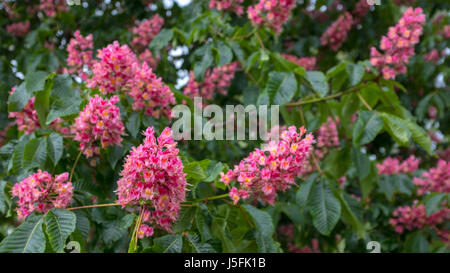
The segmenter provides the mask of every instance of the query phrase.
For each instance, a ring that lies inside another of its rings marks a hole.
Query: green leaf
[[[28,170],[36,167],[40,167],[45,163],[47,155],[47,140],[44,138],[34,138],[29,141],[25,146],[23,156],[23,169]]]
[[[80,96],[80,91],[72,89],[72,80],[69,75],[65,74],[55,76],[53,86],[50,95],[50,110],[47,116],[46,124],[48,125],[56,119],[62,117],[64,117],[80,113],[80,107],[82,100]]]
[[[199,62],[195,62],[193,72],[194,70],[194,75],[196,80],[202,82],[204,79],[205,73],[208,68],[212,65],[213,61],[212,51],[211,46],[212,45],[208,44],[204,46],[195,51],[194,55],[199,56],[201,56],[201,60]]]
[[[322,72],[318,71],[307,71],[306,73],[306,77],[307,79],[310,83],[314,91],[321,97],[327,96],[329,88],[328,83],[325,76]]]
[[[378,181],[378,183],[380,187],[381,192],[385,194],[386,198],[390,201],[392,201],[393,196],[396,190],[396,185],[394,180],[392,179],[396,179],[394,177],[385,175],[382,175]]]
[[[57,133],[52,133],[48,136],[47,141],[48,153],[50,158],[55,166],[56,166],[60,159],[61,159],[63,151],[63,139],[61,135]]]
[[[385,128],[398,144],[402,146],[407,146],[411,136],[411,132],[408,129],[407,125],[406,125],[404,120],[398,117],[385,113],[380,113],[381,118],[385,121],[384,122]]]
[[[29,91],[27,92],[33,93],[37,91],[43,90],[45,86],[45,82],[48,76],[48,73],[43,71],[37,71],[31,73],[25,77],[25,88]]]
[[[296,203],[301,207],[305,206],[306,205],[310,195],[311,189],[314,183],[319,175],[318,173],[312,173],[305,182],[301,183],[299,189],[296,194]]]
[[[308,207],[311,215],[313,219],[313,224],[320,233],[327,236],[329,235],[337,223],[341,215],[341,204],[338,199],[334,196],[333,191],[327,183],[325,178],[314,184],[311,190],[311,195],[308,201]]]
[[[120,227],[123,229],[127,229],[128,228],[133,224],[136,217],[134,214],[128,214],[123,217],[122,218],[120,223]]]
[[[224,43],[220,41],[218,41],[217,44],[217,49],[219,58],[216,61],[216,62],[219,67],[230,63],[232,61],[233,57],[233,53],[230,47]]]
[[[361,188],[362,196],[364,200],[369,196],[375,184],[378,177],[377,168],[376,170],[375,164],[370,163],[370,173],[364,179],[360,179],[360,184]]]
[[[183,242],[181,233],[176,235],[167,235],[154,239],[154,240],[160,251],[160,252],[165,253],[181,253],[182,249]]]
[[[33,96],[32,92],[29,92],[25,87],[25,82],[24,82],[18,86],[13,94],[9,96],[8,105],[8,111],[11,112],[17,112],[22,110],[28,102],[31,97]]]
[[[429,253],[429,243],[424,233],[420,231],[418,231],[414,233],[407,236],[404,246],[403,252],[410,253]]]
[[[211,163],[207,170],[206,169],[206,174],[207,178],[204,179],[204,182],[211,182],[217,179],[217,178],[223,170],[225,167],[223,163],[219,162],[215,163]]]
[[[107,159],[113,169],[114,169],[118,161],[121,159],[124,152],[124,148],[121,146],[113,145],[115,146],[108,147],[107,154]]]
[[[180,212],[178,219],[175,223],[172,228],[175,233],[182,232],[191,229],[192,224],[195,216],[196,211],[196,207],[183,207]]]
[[[353,86],[361,82],[361,81],[364,76],[365,70],[364,66],[360,64],[356,64],[348,63],[346,67],[346,70],[349,76],[349,78],[351,86]]]
[[[46,241],[42,226],[43,220],[43,215],[39,215],[31,214],[26,218],[25,222],[18,227],[0,243],[0,253],[44,253]]]
[[[350,149],[346,148],[342,148],[344,149],[336,149],[330,152],[323,162],[324,168],[323,168],[325,172],[330,174],[333,176],[338,179],[339,178],[343,176],[347,171],[349,167],[351,162],[350,157]]]
[[[150,49],[156,52],[160,51],[162,49],[172,40],[174,33],[175,32],[171,29],[162,29],[153,39],[149,46]]]
[[[21,170],[23,170],[23,161],[24,151],[25,147],[29,140],[31,136],[32,135],[29,134],[22,136],[19,140],[18,144],[15,147],[15,149],[12,156],[11,163],[8,169],[8,172],[17,173]]]
[[[58,252],[62,252],[65,247],[68,236],[75,230],[76,222],[76,215],[72,212],[67,210],[55,209],[51,209],[45,216],[46,234],[48,235],[49,241],[54,251]]]
[[[270,72],[268,81],[265,88],[263,92],[268,93],[271,99],[271,104],[279,105],[283,105],[291,101],[295,94],[297,90],[297,82],[295,77],[292,72]]]
[[[52,84],[52,80],[48,82],[46,87],[41,91],[37,92],[35,96],[35,101],[34,106],[37,113],[40,124],[45,128],[47,115],[48,115],[50,106],[50,93]]]
[[[137,112],[133,112],[128,118],[126,125],[127,130],[128,130],[133,138],[135,138],[139,132],[141,121],[140,114]]]
[[[432,144],[431,140],[429,136],[424,129],[419,126],[414,122],[412,121],[405,121],[404,123],[410,132],[412,136],[412,139],[420,146],[429,154],[431,155],[433,153],[432,150]]]
[[[432,193],[428,195],[427,195],[424,200],[424,204],[426,209],[426,214],[428,218],[432,213],[434,213],[438,211],[442,208],[442,202],[447,199],[449,195],[446,193]]]
[[[214,253],[216,252],[212,246],[210,244],[206,243],[201,243],[201,242],[198,235],[194,234],[186,234],[185,238],[186,236],[187,241],[192,248],[193,252],[196,253]]]
[[[203,169],[198,162],[192,162],[186,165],[185,165],[183,170],[186,175],[186,179],[191,180],[196,180],[200,181],[205,179],[207,178],[205,173]]]
[[[7,202],[6,204],[5,187],[7,182],[5,181],[0,181],[0,212],[4,214],[5,213],[7,208],[6,206]]]
[[[374,140],[383,127],[383,121],[376,112],[364,111],[359,111],[357,120],[354,127],[353,132],[353,142],[355,146],[363,145],[368,143]]]
[[[352,162],[354,165],[359,179],[362,180],[366,178],[369,174],[371,169],[371,164],[369,158],[364,154],[358,150],[354,148],[352,148],[351,153],[351,158]]]
[[[275,242],[271,236],[267,236],[263,235],[261,231],[256,231],[255,235],[255,239],[260,253],[277,253],[278,251],[277,244],[276,246]]]
[[[262,236],[267,236],[271,237],[274,231],[274,227],[272,219],[269,213],[266,212],[262,210],[260,210],[253,206],[251,205],[245,204],[241,206],[245,209],[245,210],[251,217],[256,227],[256,230],[260,232]]]

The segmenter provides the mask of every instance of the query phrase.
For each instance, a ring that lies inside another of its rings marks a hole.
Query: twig
[[[91,205],[75,207],[67,208],[67,210],[75,210],[89,208],[103,207],[118,206],[122,204],[119,203],[111,203],[107,204],[101,204]]]
[[[69,181],[72,182],[72,179],[74,172],[76,166],[82,153],[82,151],[80,151],[79,154],[78,154],[73,166],[70,174]]]

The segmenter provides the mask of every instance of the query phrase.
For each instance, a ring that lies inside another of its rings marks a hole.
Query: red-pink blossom
[[[439,60],[439,51],[437,49],[433,49],[428,53],[423,56],[425,60],[434,64],[436,64]]]
[[[113,43],[98,51],[97,58],[100,60],[95,60],[93,66],[93,74],[92,78],[88,80],[87,86],[90,88],[98,88],[102,94],[114,93],[122,90],[129,81],[133,79],[135,75],[135,71],[133,71],[134,64],[138,62],[138,60],[136,56],[127,45],[121,45],[116,40]]]
[[[40,0],[39,9],[39,10],[43,10],[47,16],[52,17],[56,17],[57,13],[60,12],[68,12],[68,7],[65,0]]]
[[[28,21],[24,22],[19,22],[11,24],[6,26],[6,31],[12,35],[19,37],[23,37],[24,36],[29,32],[30,26],[30,22]]]
[[[145,49],[142,53],[139,54],[139,59],[142,63],[143,62],[147,63],[148,66],[154,70],[156,69],[158,64],[160,60],[161,59],[159,55],[156,58],[154,57],[149,49]]]
[[[227,11],[233,12],[240,16],[244,13],[244,9],[242,5],[244,1],[245,0],[210,0],[209,4],[209,8],[212,9],[216,9],[220,11],[222,10]]]
[[[337,51],[340,48],[347,38],[348,33],[351,29],[353,24],[353,16],[348,12],[343,13],[345,14],[340,15],[338,19],[323,33],[320,39],[322,46],[329,46],[333,51]]]
[[[293,0],[260,0],[257,4],[249,7],[247,11],[248,17],[251,21],[253,25],[267,27],[273,29],[276,33],[280,33],[282,29],[282,25],[287,21],[290,15],[291,10],[295,7],[297,1]]]
[[[69,73],[76,73],[84,80],[86,80],[88,76],[84,70],[83,72],[84,66],[91,69],[93,61],[93,49],[94,47],[93,42],[93,38],[92,33],[85,37],[82,36],[78,29],[74,34],[74,38],[71,39],[67,47],[68,55],[67,64],[70,68],[66,71]]]
[[[435,168],[431,168],[427,171],[422,174],[421,178],[414,177],[413,182],[418,188],[418,194],[421,195],[425,194],[428,192],[433,192],[450,193],[450,163],[440,159],[436,167]]]
[[[393,175],[401,173],[409,173],[413,172],[417,170],[419,165],[419,159],[418,159],[413,155],[412,155],[402,162],[397,158],[387,157],[383,162],[376,165],[378,170],[378,174],[381,175]]]
[[[305,57],[299,58],[293,55],[282,53],[281,55],[286,59],[289,61],[294,63],[305,68],[306,71],[314,70],[316,65],[316,58],[314,57]]]
[[[39,170],[31,175],[22,180],[21,182],[14,185],[12,189],[12,196],[18,197],[18,207],[16,210],[19,218],[25,218],[34,211],[46,213],[49,210],[53,208],[65,208],[70,205],[72,197],[73,191],[72,183],[68,181],[69,174],[66,172],[57,176],[54,179],[48,172]]]
[[[374,47],[371,48],[371,64],[380,71],[385,79],[393,79],[396,75],[406,73],[407,69],[406,66],[409,62],[410,57],[414,55],[414,46],[419,42],[419,38],[422,34],[423,26],[425,23],[425,16],[423,13],[421,8],[410,8],[406,10],[396,26],[389,28],[388,36],[383,36],[380,43],[380,48],[385,53],[381,53]]]
[[[148,127],[144,134],[145,138],[144,143],[137,147],[133,147],[125,162],[117,188],[118,200],[122,207],[129,206],[141,206],[143,209],[143,214],[142,221],[170,232],[172,223],[176,222],[180,209],[180,203],[185,201],[186,181],[181,160],[178,155],[179,151],[176,147],[177,143],[173,140],[170,128],[166,127],[158,138],[155,138],[153,127]],[[146,232],[147,228],[143,227],[143,232],[142,236],[151,236],[150,232]]]
[[[211,69],[207,70],[203,82],[197,82],[194,75],[193,71],[190,72],[190,77],[189,81],[183,91],[185,95],[192,98],[197,97],[201,97],[205,99],[209,100],[213,99],[215,93],[219,93],[223,95],[227,95],[227,90],[230,85],[234,77],[235,72],[239,67],[239,62],[232,62],[232,63]]]
[[[221,173],[221,181],[228,185],[231,182],[237,182],[239,186],[232,188],[229,195],[235,204],[241,199],[245,199],[251,196],[261,199],[265,203],[273,204],[277,195],[277,191],[284,191],[296,183],[295,179],[300,176],[305,166],[305,163],[309,155],[311,146],[314,140],[312,134],[308,134],[304,137],[306,131],[302,126],[299,133],[294,125],[282,132],[280,141],[270,141],[264,150],[257,149],[244,159],[231,170],[226,173]]]
[[[134,64],[135,66],[139,65],[139,68],[135,68],[136,73],[133,80],[130,84],[130,90],[128,94],[133,100],[133,104],[132,106],[134,110],[139,110],[144,109],[147,115],[152,115],[157,118],[162,115],[165,116],[170,117],[170,105],[175,103],[175,98],[169,87],[163,83],[161,78],[159,78],[153,73],[151,68],[145,63],[141,64]]]
[[[97,95],[94,96],[84,108],[76,119],[71,129],[75,136],[73,139],[80,142],[80,149],[87,158],[100,154],[100,148],[97,143],[99,140],[103,149],[111,145],[121,145],[123,135],[125,135],[124,126],[121,120],[119,107],[115,105],[119,100],[119,96],[114,96],[109,99],[103,99]]]
[[[355,7],[352,12],[354,20],[353,19],[353,24],[359,24],[364,17],[366,16],[370,9],[370,5],[368,4],[368,0],[360,0],[356,3]]]
[[[139,23],[137,23],[135,27],[131,28],[131,32],[132,32],[134,36],[130,44],[132,48],[138,51],[138,52],[142,51],[147,48],[153,39],[160,31],[164,23],[164,19],[157,14],[150,19],[145,20]]]
[[[336,122],[330,117],[329,117],[326,123],[322,124],[320,128],[319,129],[317,143],[317,147],[319,148],[330,147],[334,147],[339,146],[339,139],[337,127],[337,122]]]

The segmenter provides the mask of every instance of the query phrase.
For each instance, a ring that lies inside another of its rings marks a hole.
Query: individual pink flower
[[[230,85],[234,77],[235,72],[239,67],[239,62],[232,62],[232,63],[211,69],[206,72],[203,82],[197,82],[194,75],[192,71],[190,73],[190,77],[189,81],[183,91],[184,95],[188,96],[192,98],[197,97],[201,97],[209,100],[213,99],[215,93],[219,93],[223,95],[227,95],[227,90]]]
[[[402,162],[397,158],[387,157],[383,162],[376,165],[378,170],[378,174],[381,175],[393,175],[401,173],[410,173],[416,171],[418,168],[419,163],[419,159],[415,158],[414,155],[409,156],[406,160]]]
[[[52,17],[56,17],[57,12],[68,12],[69,10],[65,0],[40,0],[39,9],[39,10],[43,10],[47,16]]]
[[[433,192],[450,193],[450,163],[440,159],[436,167],[430,169],[422,174],[421,178],[414,177],[413,182],[418,188],[418,194],[421,195],[425,194],[428,192]]]
[[[210,0],[209,3],[209,8],[212,9],[216,9],[220,11],[222,10],[227,11],[233,12],[240,16],[244,13],[244,9],[242,5],[244,1],[245,0]]]
[[[150,19],[145,20],[139,23],[137,23],[135,27],[131,28],[131,32],[132,32],[134,36],[130,44],[132,48],[140,52],[147,48],[153,39],[160,31],[164,23],[164,19],[157,14]]]
[[[320,39],[321,45],[325,46],[329,46],[333,51],[337,51],[340,48],[347,38],[348,33],[351,29],[353,24],[353,16],[348,12],[343,13],[345,14],[340,15],[338,19],[323,33]]]
[[[18,215],[21,219],[25,218],[34,211],[46,213],[49,210],[53,208],[65,208],[70,205],[72,197],[73,191],[72,183],[68,181],[69,174],[66,172],[57,176],[54,179],[48,172],[39,170],[31,175],[22,180],[21,182],[14,185],[12,189],[12,196],[17,197],[19,206],[16,210]]]
[[[100,142],[103,149],[111,145],[116,145],[120,146],[122,141],[122,136],[125,136],[124,126],[121,120],[119,107],[115,105],[119,100],[119,96],[114,96],[109,99],[103,99],[97,95],[94,96],[84,108],[83,110],[76,119],[71,129],[75,136],[73,139],[80,142],[80,149],[87,158],[100,154],[100,148],[97,144],[98,140]]]
[[[143,239],[143,238],[152,236],[154,231],[153,228],[145,224],[141,224],[138,231],[138,237],[139,239]]]
[[[148,127],[144,134],[145,138],[144,143],[137,147],[133,147],[130,153],[127,157],[122,171],[117,190],[118,200],[122,207],[131,206],[140,206],[142,209],[142,222],[147,223],[167,231],[171,231],[171,225],[177,220],[180,209],[180,203],[185,201],[186,181],[181,160],[178,155],[179,151],[176,147],[177,143],[173,140],[170,128],[166,127],[158,138],[155,138],[153,127]],[[151,236],[153,230],[150,231],[146,226],[141,226],[143,232],[142,237]]]
[[[78,29],[74,34],[74,38],[71,39],[67,47],[68,55],[67,64],[70,68],[66,71],[69,73],[76,73],[84,80],[86,80],[88,76],[84,70],[83,72],[84,67],[91,68],[93,63],[93,47],[94,49],[93,40],[93,36],[94,35],[90,34],[84,38]]]
[[[434,106],[430,106],[427,112],[430,119],[431,120],[435,120],[437,116],[438,111],[436,107]]]
[[[247,11],[248,17],[251,21],[253,25],[267,27],[273,29],[276,33],[280,33],[282,29],[282,25],[287,21],[290,15],[291,10],[295,7],[297,1],[293,0],[260,0],[257,4],[249,7]]]
[[[133,104],[132,106],[134,110],[139,110],[144,109],[147,115],[152,115],[157,118],[162,115],[165,116],[170,117],[170,105],[175,103],[175,98],[169,87],[162,82],[162,80],[152,73],[152,69],[145,62],[142,65],[138,64],[140,68],[135,68],[136,73],[133,80],[130,84],[130,89],[128,94],[133,100]]]
[[[293,55],[282,53],[281,55],[286,59],[289,61],[294,63],[305,68],[306,71],[314,70],[316,65],[316,58],[314,57],[307,57],[299,58]]]
[[[384,79],[393,79],[396,75],[406,73],[407,69],[406,66],[409,62],[410,57],[414,55],[414,46],[419,42],[419,38],[423,31],[423,26],[425,23],[425,16],[423,13],[421,8],[410,8],[406,10],[396,26],[390,27],[387,36],[383,36],[380,43],[380,48],[385,53],[381,53],[374,47],[371,48],[371,56],[370,63],[382,73]]]
[[[270,141],[264,150],[257,149],[235,166],[233,170],[221,175],[221,181],[227,184],[231,182],[237,182],[237,188],[233,186],[229,194],[235,204],[241,199],[246,199],[252,196],[257,199],[261,199],[264,203],[274,204],[275,199],[278,191],[284,191],[296,183],[295,179],[300,176],[305,166],[305,162],[309,155],[310,149],[314,140],[312,134],[307,134],[305,137],[306,130],[302,127],[298,133],[296,126],[292,126],[281,133],[281,139],[278,141]]]
[[[22,37],[29,33],[30,26],[30,22],[28,21],[24,22],[19,22],[11,24],[6,26],[6,31],[12,35],[19,37]]]
[[[127,45],[120,45],[116,40],[113,43],[98,51],[97,57],[99,60],[94,61],[93,68],[93,74],[92,78],[88,80],[87,86],[90,88],[98,88],[102,94],[114,93],[122,90],[135,76],[135,71],[133,71],[134,64],[138,62],[138,60],[136,56]]]

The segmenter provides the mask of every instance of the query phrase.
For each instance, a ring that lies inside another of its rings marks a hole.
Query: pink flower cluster
[[[83,80],[87,80],[88,75],[83,71],[84,65],[91,69],[93,61],[93,51],[92,51],[94,47],[93,42],[93,38],[92,33],[85,37],[82,36],[78,29],[74,34],[74,38],[71,39],[67,47],[68,54],[67,63],[70,68],[66,71],[69,73],[77,73]]]
[[[24,36],[29,32],[30,26],[30,22],[28,21],[24,22],[19,22],[11,24],[7,26],[6,27],[6,31],[12,35],[19,37],[23,37]]]
[[[220,11],[222,10],[226,11],[230,11],[235,13],[239,16],[243,15],[244,9],[242,5],[244,0],[210,0],[209,4],[209,8],[212,9],[216,9]]]
[[[186,181],[182,163],[178,154],[179,150],[176,147],[177,143],[173,140],[170,128],[166,127],[158,138],[155,138],[153,127],[148,127],[144,134],[145,138],[144,143],[137,147],[133,147],[125,162],[117,188],[118,200],[122,207],[129,206],[142,206],[142,221],[154,225],[167,231],[171,231],[171,224],[175,222],[178,216],[180,209],[180,203],[185,201]],[[139,236],[150,236],[154,231],[143,225],[140,227]]]
[[[25,218],[34,211],[46,213],[49,210],[53,208],[65,208],[70,205],[72,197],[73,191],[72,183],[68,181],[69,174],[66,172],[62,174],[58,175],[54,178],[47,172],[45,171],[38,170],[38,172],[34,173],[13,186],[12,191],[12,196],[18,197],[18,207],[16,210],[19,218]]]
[[[253,25],[264,26],[273,29],[276,33],[280,33],[282,29],[282,25],[287,21],[290,15],[291,10],[295,7],[297,1],[293,0],[260,0],[257,4],[248,8],[248,17],[251,21]]]
[[[369,5],[367,0],[360,0],[360,1],[356,3],[355,7],[352,12],[354,19],[353,24],[359,24],[364,17],[365,17],[370,9],[370,5]]]
[[[65,0],[40,0],[39,9],[39,10],[43,10],[47,16],[52,17],[56,17],[57,12],[68,12],[68,7]]]
[[[156,69],[158,64],[160,60],[160,56],[158,55],[156,58],[154,57],[149,49],[145,49],[142,53],[139,54],[139,60],[143,63],[145,62],[150,67],[154,70]]]
[[[333,51],[337,51],[340,48],[347,38],[348,33],[351,29],[353,24],[353,16],[348,12],[343,13],[345,14],[340,15],[338,19],[334,22],[332,24],[322,35],[320,39],[322,46],[329,46]]]
[[[376,165],[378,170],[378,174],[381,175],[393,175],[401,173],[409,173],[413,172],[417,170],[419,165],[419,159],[418,159],[414,157],[416,156],[412,155],[402,162],[397,158],[387,157],[383,162]]]
[[[407,69],[406,66],[409,62],[409,58],[414,55],[414,47],[419,41],[419,37],[421,36],[425,22],[425,16],[423,13],[421,8],[410,8],[406,10],[396,26],[390,27],[387,36],[383,36],[380,43],[380,48],[385,53],[381,53],[374,47],[371,48],[371,64],[380,71],[385,79],[393,79],[396,75],[406,73]]]
[[[130,97],[134,100],[132,106],[134,110],[138,110],[145,109],[145,113],[148,115],[153,115],[156,119],[162,115],[170,117],[171,110],[170,108],[170,104],[175,104],[175,98],[169,87],[163,83],[161,78],[159,78],[153,73],[151,68],[144,62],[139,70],[138,68],[129,93]]]
[[[320,128],[319,129],[318,135],[317,146],[319,148],[330,147],[334,147],[339,146],[339,139],[337,127],[337,122],[333,122],[335,121],[330,117],[329,117],[326,123],[322,124]]]
[[[439,51],[437,49],[433,49],[428,53],[423,56],[426,61],[431,63],[436,64],[439,60]]]
[[[136,55],[131,50],[127,45],[120,45],[116,40],[113,43],[98,51],[97,58],[100,59],[93,62],[93,77],[88,80],[87,86],[90,88],[98,88],[102,94],[114,93],[121,90],[128,82],[134,78],[135,72],[133,70],[134,64],[138,62]]]
[[[9,112],[8,115],[9,118],[14,118],[17,125],[19,131],[23,131],[25,134],[29,134],[41,127],[38,116],[37,112],[34,107],[35,97],[32,97],[20,112]],[[57,118],[48,126],[63,134],[68,134],[69,132],[68,128],[62,126],[63,121],[61,118]],[[14,86],[10,92],[10,95],[15,92]]]
[[[422,174],[422,178],[415,177],[413,180],[414,184],[418,187],[418,194],[421,195],[425,194],[428,192],[433,192],[450,193],[450,163],[443,160],[439,160],[437,166],[434,168],[432,168]]]
[[[205,74],[204,82],[197,82],[194,75],[193,71],[190,72],[190,77],[189,81],[183,91],[184,95],[188,96],[192,98],[197,97],[202,97],[209,100],[213,98],[215,92],[225,95],[227,94],[227,88],[231,85],[231,81],[233,80],[235,72],[239,67],[239,62],[232,62],[232,63],[218,67],[208,70]]]
[[[282,53],[281,55],[286,59],[289,61],[294,63],[305,68],[305,70],[310,71],[315,69],[316,63],[316,58],[314,57],[307,57],[299,58],[293,55]]]
[[[423,203],[419,205],[418,200],[415,200],[412,206],[408,206],[398,207],[393,213],[393,217],[388,221],[394,228],[396,232],[401,234],[406,230],[411,231],[415,229],[420,229],[426,226],[428,227],[432,227],[441,238],[444,242],[450,241],[450,235],[449,231],[444,228],[439,228],[438,225],[448,222],[450,219],[450,209],[444,206],[440,211],[433,213],[427,217],[426,214],[426,209]]]
[[[307,132],[302,126],[299,133],[294,125],[282,132],[280,141],[270,141],[265,149],[261,150],[257,149],[239,163],[239,165],[235,165],[233,170],[230,169],[226,174],[221,173],[221,181],[227,185],[233,181],[238,181],[238,188],[234,187],[230,191],[229,195],[235,204],[241,199],[249,198],[251,194],[255,198],[259,198],[264,202],[273,205],[278,191],[286,191],[291,185],[295,184],[295,178],[299,177],[303,170],[310,151],[311,146],[314,141],[312,134],[307,134],[303,139],[302,136]]]
[[[135,35],[130,44],[130,46],[140,52],[147,48],[153,39],[160,31],[164,23],[164,19],[157,14],[150,19],[145,20],[137,24],[135,27],[131,28],[131,32]]]
[[[97,95],[94,96],[84,108],[83,110],[76,119],[71,129],[75,136],[73,139],[80,142],[80,149],[87,158],[100,154],[100,148],[96,145],[96,141],[99,140],[103,149],[110,145],[121,145],[123,135],[125,135],[124,128],[120,115],[120,109],[115,105],[119,100],[119,96],[114,96],[109,99],[103,99]]]

